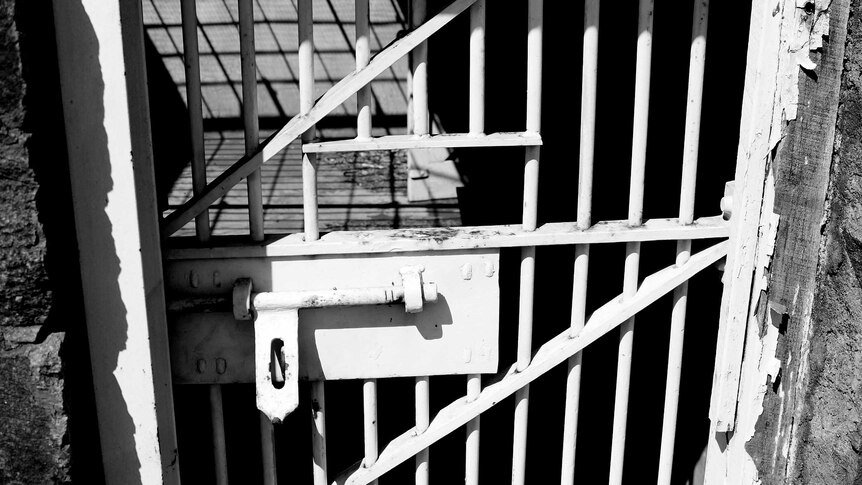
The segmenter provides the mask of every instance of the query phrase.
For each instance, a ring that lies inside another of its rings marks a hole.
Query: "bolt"
[[[728,195],[729,196],[722,197],[720,201],[720,208],[722,212],[723,218],[725,220],[730,220],[732,213],[733,197]]]
[[[196,369],[198,373],[202,374],[206,372],[206,369],[207,365],[205,359],[199,359],[197,362]]]
[[[493,262],[491,261],[485,261],[484,264],[484,272],[485,276],[489,278],[493,276],[495,272],[495,268]]]
[[[472,359],[472,352],[470,348],[469,347],[465,347],[463,351],[463,356],[465,364],[466,363],[470,363]]]
[[[213,274],[213,287],[218,288],[220,288],[222,285],[221,279],[219,271],[214,271]]]
[[[462,279],[466,280],[470,280],[472,277],[472,265],[469,263],[465,263],[460,268]]]
[[[200,283],[200,279],[199,276],[196,271],[192,270],[189,274],[189,283],[192,288],[198,288]]]
[[[226,371],[227,364],[225,359],[221,358],[217,358],[216,361],[216,372],[221,375],[225,373]]]

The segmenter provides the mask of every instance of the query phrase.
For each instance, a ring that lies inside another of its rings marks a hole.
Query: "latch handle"
[[[253,293],[253,282],[247,278],[237,279],[233,289],[233,313],[237,320],[254,320],[255,340],[255,378],[258,409],[274,423],[280,422],[298,406],[298,313],[300,308],[386,304],[404,301],[406,313],[421,313],[425,302],[435,302],[439,298],[435,283],[424,283],[422,279],[423,267],[418,265],[401,268],[402,286],[323,290],[317,291],[271,292]],[[274,349],[280,349],[281,355],[274,354]],[[280,359],[284,365],[282,369]]]
[[[254,321],[255,339],[255,365],[256,399],[257,407],[274,423],[279,423],[298,406],[298,308],[259,312]],[[277,373],[273,366],[278,366],[283,373],[283,382],[274,381],[273,374]],[[279,349],[284,364],[283,368],[273,353],[274,348]]]

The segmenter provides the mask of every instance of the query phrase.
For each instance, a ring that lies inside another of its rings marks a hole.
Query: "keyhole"
[[[274,339],[271,343],[271,360],[270,364],[271,382],[276,389],[280,389],[284,387],[285,381],[285,366],[283,350],[284,344],[281,339]]]

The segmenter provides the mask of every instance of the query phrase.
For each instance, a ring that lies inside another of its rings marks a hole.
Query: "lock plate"
[[[498,364],[499,283],[499,251],[495,249],[328,257],[171,261],[167,274],[170,293],[202,296],[225,292],[229,282],[243,277],[253,279],[255,291],[285,292],[321,289],[396,286],[402,283],[400,269],[409,266],[423,265],[425,281],[436,283],[439,293],[438,302],[426,304],[420,313],[406,313],[404,304],[304,309],[299,310],[299,378],[313,380],[353,379],[485,373],[496,373]],[[254,334],[251,322],[236,321],[227,308],[224,312],[170,314],[173,375],[176,383],[209,383],[254,382]],[[213,364],[218,359],[225,361],[220,374]],[[195,288],[188,283],[192,272],[198,275]],[[200,360],[213,363],[200,371]],[[211,281],[221,283],[220,287],[207,287]],[[209,278],[217,271],[219,278]]]

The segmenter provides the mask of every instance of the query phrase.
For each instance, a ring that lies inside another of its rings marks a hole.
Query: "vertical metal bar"
[[[275,457],[274,432],[274,427],[272,423],[263,413],[259,413],[259,418],[261,438],[262,463],[263,469],[263,481],[265,485],[275,485],[277,482],[277,477]]]
[[[202,112],[201,79],[200,75],[196,7],[194,1],[182,1],[181,6],[182,30],[186,83],[186,92],[191,138],[192,158],[191,162],[193,189],[193,194],[197,195],[206,188],[207,181],[204,146]],[[199,240],[204,242],[209,240],[210,232],[208,209],[196,216],[195,223],[196,233]]]
[[[694,9],[692,41],[691,45],[686,128],[684,143],[683,168],[680,204],[680,224],[686,225],[692,223],[694,215],[694,201],[703,91],[708,15],[708,0],[696,0]],[[678,407],[688,288],[688,280],[674,290],[671,321],[668,363],[659,465],[658,485],[669,484],[671,479]],[[680,265],[689,259],[691,251],[691,240],[678,241],[676,263]]]
[[[250,154],[259,144],[259,136],[256,67],[254,35],[254,13],[252,0],[238,0],[242,86],[243,99],[242,104],[242,112],[246,154]],[[254,241],[262,241],[264,237],[263,205],[260,170],[255,170],[246,180],[247,184],[250,233]]]
[[[414,134],[420,136],[430,134],[430,120],[428,104],[428,75],[427,71],[428,55],[428,42],[424,41],[413,50],[413,82],[412,86],[413,128]],[[414,28],[421,25],[426,21],[427,9],[426,0],[412,0],[412,21]]]
[[[642,224],[646,151],[648,122],[653,20],[653,0],[640,0],[639,13],[635,85],[632,154],[628,218],[629,225],[635,227]],[[635,318],[631,317],[620,328],[611,456],[609,484],[621,484],[623,472],[632,361],[633,342]],[[629,298],[637,292],[640,254],[640,242],[631,242],[626,244],[626,253],[623,288],[623,298]]]
[[[369,12],[369,0],[355,0],[355,39],[356,70],[366,67],[370,60]],[[370,85],[366,85],[357,92],[357,139],[369,139],[372,135],[372,115],[371,106],[372,94]]]
[[[424,41],[412,51],[412,97],[413,131],[415,135],[421,136],[430,134],[430,118],[428,104],[428,77],[427,68],[428,42]],[[416,433],[423,433],[429,425],[430,412],[429,387],[430,380],[428,376],[416,377],[415,387],[416,415]],[[429,481],[429,449],[426,448],[417,454],[415,460],[415,485],[427,485]],[[412,0],[412,12],[411,21],[414,28],[420,26],[425,22],[427,13],[427,0]]]
[[[369,379],[364,381],[363,386],[363,405],[365,452],[364,465],[366,467],[373,465],[377,461],[378,455],[378,430],[377,421],[378,417],[377,408],[377,379]],[[377,480],[370,482],[376,484]]]
[[[465,472],[465,485],[478,485],[479,481],[479,467],[480,423],[481,415],[477,415],[476,417],[468,422],[466,426],[466,449]],[[481,375],[478,374],[468,375],[467,394],[467,402],[471,402],[479,397],[481,390]]]
[[[416,377],[415,386],[415,409],[416,433],[420,434],[426,431],[430,423],[430,393],[429,389],[430,379],[428,376]],[[429,449],[427,448],[416,454],[415,467],[415,481],[416,485],[428,485],[429,481]]]
[[[312,425],[313,485],[328,485],[327,476],[326,430],[325,415],[325,406],[324,381],[313,381],[311,385]]]
[[[708,15],[708,0],[697,0],[695,4],[692,39],[690,54],[690,63],[684,146],[682,180],[680,204],[680,223],[686,225],[692,223],[694,214],[695,188],[699,142],[704,77]]]
[[[469,49],[470,54],[469,95],[469,133],[476,136],[484,134],[485,130],[485,60],[486,0],[479,0],[470,7],[470,26],[471,30]],[[479,465],[481,417],[478,415],[466,424],[465,479],[465,485],[479,485]],[[467,398],[468,402],[476,399],[481,392],[481,374],[468,375],[467,392]]]
[[[579,162],[579,184],[577,214],[578,225],[579,229],[587,229],[591,222],[591,215],[593,170],[595,139],[597,77],[599,26],[599,16],[600,4],[599,0],[587,0],[585,4],[585,22],[583,40],[583,53],[581,107],[580,147]]]
[[[219,485],[228,485],[228,477],[226,457],[226,447],[224,427],[224,415],[222,393],[221,385],[209,385],[209,397],[211,412],[211,419],[213,444],[215,465],[216,483]]]
[[[634,322],[634,316],[621,325],[618,348],[618,356],[612,438],[609,485],[619,485],[622,480],[625,445],[629,391],[630,385]],[[640,253],[640,245],[636,243],[627,243],[624,273],[623,292],[623,298],[628,298],[636,294]]]
[[[543,0],[528,0],[527,73],[527,87],[526,132],[539,133],[541,129],[543,18]],[[517,371],[523,371],[530,364],[532,349],[532,332],[536,247],[523,247],[521,253],[520,282],[519,319],[517,358]],[[514,418],[512,480],[513,485],[523,485],[525,478],[529,399],[529,384],[517,391],[515,397],[516,404]],[[537,225],[537,215],[540,147],[527,147],[525,151],[523,229],[529,231],[535,230]]]
[[[313,67],[314,46],[313,37],[313,0],[297,0],[298,18],[298,48],[300,113],[307,113],[314,106],[314,86],[315,82]],[[313,485],[327,485],[327,466],[324,381],[311,382],[312,423]],[[304,226],[305,241],[313,241],[319,238],[317,191],[317,163],[316,154],[303,154],[302,165]],[[303,143],[313,140],[316,127],[312,127],[302,135],[301,139]]]
[[[580,230],[588,229],[591,225],[592,176],[593,171],[597,79],[599,12],[600,0],[587,0],[585,4],[583,43],[580,148],[577,216],[577,225]],[[574,481],[582,360],[580,351],[568,360],[568,367],[564,421],[561,478],[561,485],[572,485]],[[577,245],[575,251],[570,337],[574,337],[579,334],[585,323],[588,269],[589,265],[589,245]]]
[[[242,91],[243,95],[242,112],[244,131],[245,153],[250,154],[259,145],[259,129],[255,49],[254,36],[254,13],[252,0],[238,0],[241,67],[242,73]],[[256,170],[246,179],[249,214],[249,227],[251,236],[254,241],[262,241],[264,237],[263,206],[260,170]],[[274,429],[273,425],[262,412],[259,416],[264,485],[274,485],[277,481],[275,458]]]
[[[181,2],[181,14],[186,83],[186,90],[192,151],[192,169],[193,193],[196,195],[203,191],[207,183],[203,133],[201,79],[200,74],[196,8],[195,1]],[[224,430],[224,417],[221,385],[209,385],[209,400],[213,442],[213,449],[217,484],[223,485],[228,483],[226,449]],[[210,239],[210,231],[208,209],[196,217],[195,222],[196,234],[199,241],[204,242]]]
[[[306,114],[314,106],[314,94],[315,84],[313,68],[314,45],[313,38],[313,7],[312,0],[297,0],[298,18],[299,45],[298,52],[299,76],[300,114]],[[303,186],[303,203],[305,240],[310,241],[317,240],[319,236],[318,216],[317,177],[317,159],[315,154],[303,154],[302,170]],[[311,141],[314,137],[315,127],[312,127],[302,135],[302,143]]]
[[[486,0],[478,0],[470,7],[470,20],[471,28],[469,50],[470,54],[469,95],[469,134],[478,135],[484,134],[485,128],[485,52],[486,46],[485,42],[486,20]]]

